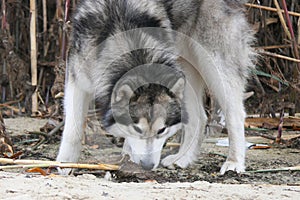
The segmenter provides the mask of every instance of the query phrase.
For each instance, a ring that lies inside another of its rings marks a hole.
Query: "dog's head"
[[[168,83],[164,84],[152,83],[147,83],[137,87],[137,81],[133,81],[132,78],[127,79],[125,83],[120,84],[116,88],[112,96],[112,113],[115,123],[108,129],[111,133],[125,138],[125,145],[124,149],[125,153],[129,154],[131,158],[135,163],[139,164],[145,169],[150,170],[155,168],[159,165],[162,149],[167,139],[175,134],[178,130],[182,128],[182,123],[188,119],[184,110],[183,97],[185,82],[184,77],[178,77],[174,76],[170,79],[167,77],[172,75],[168,74],[162,74]]]

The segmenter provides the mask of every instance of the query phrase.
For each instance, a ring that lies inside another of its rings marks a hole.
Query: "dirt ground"
[[[121,170],[113,172],[79,170],[72,176],[67,177],[57,176],[48,176],[44,177],[38,174],[27,173],[24,169],[0,171],[0,199],[194,199],[198,198],[211,199],[300,199],[300,171],[287,171],[254,173],[255,170],[300,166],[300,148],[285,148],[273,146],[269,149],[247,150],[246,168],[247,172],[239,175],[230,172],[222,176],[219,171],[227,153],[227,147],[216,146],[216,142],[227,135],[219,135],[213,137],[209,137],[204,141],[199,159],[195,164],[186,169],[168,169],[161,167],[154,171],[144,171],[131,163],[123,163]],[[25,118],[5,119],[6,126],[12,136],[16,149],[23,151],[22,159],[55,160],[58,149],[60,136],[54,137],[34,150],[32,148],[40,138],[40,136],[24,134],[24,130],[31,131],[38,131],[48,120]],[[84,147],[80,163],[117,163],[121,158],[121,148],[112,142],[112,138],[99,134],[95,134],[97,127],[88,128]],[[270,145],[270,141],[259,137],[247,136],[248,142]],[[177,147],[166,146],[163,155],[176,151]],[[284,132],[284,136],[298,135],[299,132],[288,133]]]

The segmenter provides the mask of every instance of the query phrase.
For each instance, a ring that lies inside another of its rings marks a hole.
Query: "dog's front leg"
[[[244,124],[245,113],[244,111],[242,99],[242,95],[238,96],[234,96],[237,98],[230,98],[230,97],[226,100],[227,104],[223,106],[223,110],[226,109],[225,115],[226,121],[226,126],[228,130],[229,144],[230,144],[229,149],[229,154],[225,162],[221,168],[220,173],[223,174],[227,171],[231,170],[239,173],[245,171],[245,154],[246,152],[245,147]]]
[[[204,133],[207,121],[207,117],[203,105],[203,96],[205,92],[205,85],[201,77],[195,69],[191,66],[186,63],[183,65],[186,76],[185,101],[186,106],[186,110],[188,113],[188,123],[184,125],[183,135],[181,139],[181,145],[178,154],[168,156],[162,160],[161,164],[166,167],[171,166],[174,164],[182,168],[186,168],[186,167],[197,159],[199,154],[199,148],[204,138]]]
[[[89,95],[72,81],[69,81],[66,86],[64,103],[65,105],[65,123],[64,130],[62,135],[62,139],[59,151],[57,158],[57,161],[62,162],[77,162],[79,158],[81,149],[81,143],[83,131],[83,127],[88,108],[89,102]],[[61,174],[69,174],[71,171],[71,169],[65,169],[60,171]]]

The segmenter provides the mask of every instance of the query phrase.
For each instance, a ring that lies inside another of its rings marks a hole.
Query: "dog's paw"
[[[174,167],[174,164],[179,167],[182,168],[187,168],[190,163],[190,161],[185,157],[177,158],[179,157],[175,154],[176,155],[170,155],[165,158],[161,161],[161,164],[165,167],[171,168]]]
[[[246,172],[245,171],[245,167],[243,163],[239,162],[230,161],[226,161],[221,168],[220,172],[222,176],[223,174],[224,176],[225,172],[230,171],[234,171],[238,173]]]
[[[74,162],[74,159],[70,159],[70,157],[68,157],[69,155],[59,153],[59,155],[57,157],[56,161],[62,163],[69,163]],[[63,168],[57,167],[58,172],[59,174],[64,176],[71,175],[73,174],[74,170],[73,168]]]
[[[61,168],[59,167],[57,168],[59,175],[65,176],[72,175],[74,171],[74,169],[72,168]]]

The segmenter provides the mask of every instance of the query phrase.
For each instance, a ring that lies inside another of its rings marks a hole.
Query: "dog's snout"
[[[151,162],[148,162],[142,161],[140,162],[143,169],[148,170],[152,170],[154,168],[155,164]]]

